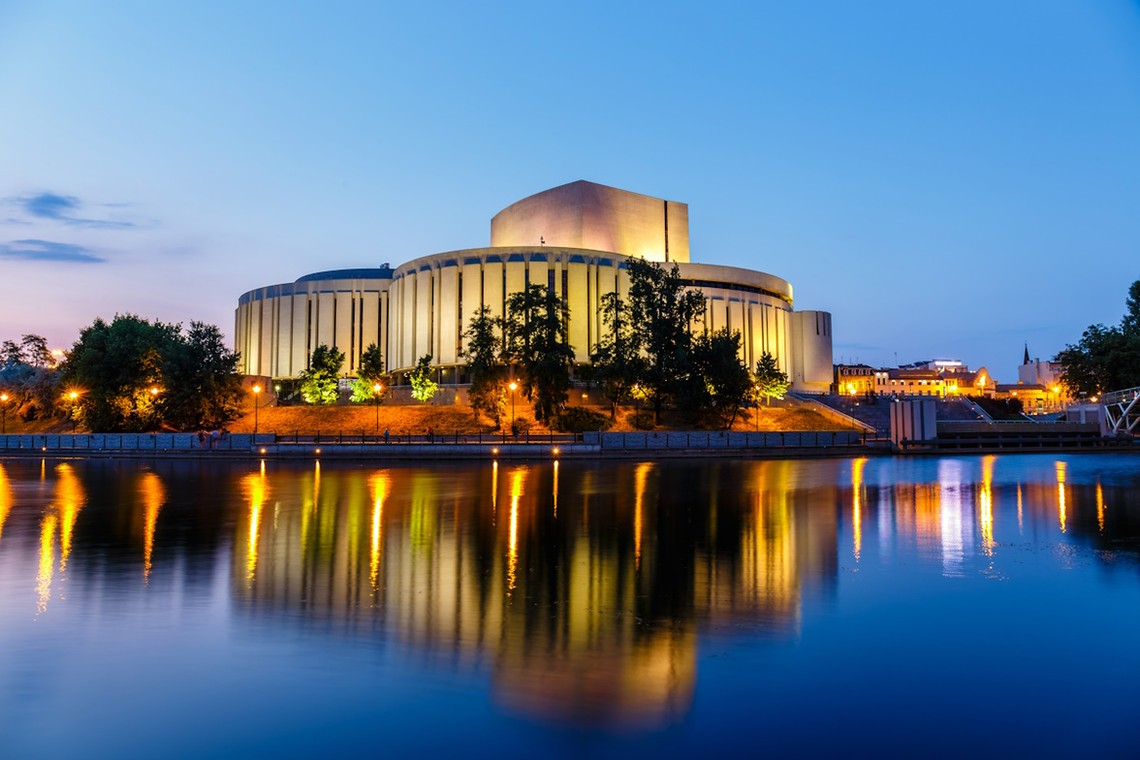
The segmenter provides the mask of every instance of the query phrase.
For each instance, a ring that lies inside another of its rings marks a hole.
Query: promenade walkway
[[[589,458],[656,457],[763,457],[848,455],[864,453],[875,444],[862,433],[843,431],[759,432],[693,431],[666,432],[551,434],[531,436],[473,435],[396,436],[354,435],[319,435],[234,434],[201,440],[197,434],[65,434],[0,436],[0,456],[13,457],[169,458],[263,458],[300,459],[324,458],[416,460],[577,457]]]

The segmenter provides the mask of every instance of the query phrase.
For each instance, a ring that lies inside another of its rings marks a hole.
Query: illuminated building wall
[[[688,263],[690,254],[687,204],[659,199],[586,181],[577,181],[532,195],[511,205],[497,214],[491,221],[491,247],[535,246],[540,245],[586,249],[643,258],[650,261]]]
[[[294,283],[263,287],[241,296],[236,315],[236,344],[245,374],[278,377],[297,377],[317,344],[331,345],[347,354],[342,372],[354,377],[363,350],[374,341],[381,347],[389,372],[409,371],[420,357],[430,354],[436,367],[462,369],[462,336],[475,312],[485,304],[494,316],[502,316],[508,297],[535,283],[566,298],[570,311],[568,334],[578,362],[587,364],[591,348],[602,338],[601,297],[611,292],[629,293],[628,255],[678,263],[680,277],[706,297],[707,310],[702,329],[739,331],[742,339],[741,359],[752,368],[765,350],[775,356],[796,390],[826,390],[832,379],[832,315],[821,311],[794,312],[791,283],[771,274],[734,267],[689,263],[687,206],[580,181],[522,200],[497,215],[492,223],[492,246],[424,256],[394,268],[343,270],[306,275]],[[663,227],[667,209],[670,227]]]

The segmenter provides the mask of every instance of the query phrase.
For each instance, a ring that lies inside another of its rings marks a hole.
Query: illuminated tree
[[[632,389],[641,381],[647,368],[645,359],[642,355],[640,334],[633,321],[630,307],[616,291],[601,296],[601,314],[605,330],[601,339],[595,345],[588,371],[590,381],[597,385],[611,405],[611,419],[615,419],[617,405],[625,403],[631,398]]]
[[[543,285],[532,285],[522,291],[512,294],[507,300],[507,315],[504,328],[508,358],[521,369],[523,394],[533,402],[536,420],[549,421],[566,401],[570,384],[570,371],[575,356],[565,333],[570,311],[564,299]]]
[[[754,380],[758,396],[766,399],[769,406],[772,398],[781,399],[786,395],[789,385],[789,380],[787,374],[780,370],[774,356],[769,351],[764,351],[756,366]]]
[[[636,325],[642,336],[642,345],[647,363],[642,384],[650,390],[653,398],[655,424],[659,424],[662,409],[667,399],[676,401],[681,384],[685,382],[691,367],[692,336],[691,325],[705,313],[705,299],[701,293],[687,288],[680,276],[679,269],[675,264],[669,272],[655,262],[633,259],[628,266],[630,282],[629,299],[632,324]]]
[[[412,397],[416,400],[422,402],[430,401],[438,390],[438,384],[432,379],[433,369],[431,365],[432,355],[425,355],[420,358],[409,376],[412,389]]]
[[[375,401],[377,393],[374,386],[381,385],[379,393],[382,399],[390,384],[384,370],[384,364],[381,351],[376,343],[372,343],[363,352],[357,372],[357,378],[352,381],[352,401],[357,403]]]
[[[344,354],[335,348],[320,343],[312,353],[308,368],[300,373],[302,398],[308,403],[313,404],[326,405],[335,403],[339,397],[338,386],[338,374],[344,361]]]
[[[466,359],[470,382],[468,393],[469,402],[473,409],[484,414],[493,421],[496,428],[500,426],[506,410],[507,392],[503,379],[504,367],[502,360],[503,345],[502,332],[502,320],[492,317],[489,307],[483,306],[475,312],[467,330],[463,335],[464,341],[463,355]]]

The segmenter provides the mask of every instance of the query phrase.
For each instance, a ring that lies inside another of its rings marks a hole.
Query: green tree
[[[691,367],[692,337],[691,326],[699,318],[703,316],[706,308],[704,296],[699,292],[687,288],[675,264],[669,272],[655,262],[633,259],[628,264],[630,283],[629,299],[632,324],[636,325],[642,336],[642,346],[646,355],[645,382],[653,398],[655,423],[659,424],[662,409],[667,399],[676,400],[681,384],[687,380]]]
[[[26,421],[47,418],[57,411],[60,399],[59,382],[59,371],[49,366],[37,367],[28,362],[21,345],[7,339],[0,350],[0,389],[8,394],[7,408],[17,417]]]
[[[36,368],[45,368],[53,366],[54,362],[45,337],[33,334],[22,335],[21,344],[22,353],[27,363]]]
[[[618,292],[610,292],[602,296],[600,309],[604,327],[603,336],[595,345],[588,373],[589,380],[596,384],[611,406],[611,419],[615,418],[618,404],[626,403],[631,398],[632,390],[643,378],[647,365],[641,353],[640,333],[633,322],[629,304],[623,300]]]
[[[1053,359],[1063,364],[1062,380],[1071,393],[1093,395],[1109,391],[1140,386],[1140,280],[1131,284],[1126,302],[1126,312],[1119,326],[1108,327],[1099,324],[1088,326],[1077,344],[1065,346]]]
[[[21,365],[26,364],[25,357],[21,345],[11,340],[4,340],[0,349],[0,360],[5,366],[10,365]]]
[[[765,398],[769,406],[772,398],[781,399],[785,396],[789,387],[789,378],[779,367],[775,358],[770,352],[764,351],[757,363],[754,378],[755,387],[758,396],[757,403],[760,397]]]
[[[241,414],[243,397],[237,355],[226,347],[220,331],[216,326],[194,321],[184,334],[181,325],[148,321],[133,315],[117,315],[109,324],[99,318],[83,331],[60,368],[61,381],[57,395],[77,393],[75,402],[65,399],[59,405],[91,431],[145,431],[167,426],[182,430],[221,427]]]
[[[742,406],[746,405],[751,394],[752,379],[747,367],[739,358],[741,343],[740,333],[723,329],[713,333],[699,335],[693,340],[691,371],[684,386],[687,390],[685,408],[694,413],[714,414],[726,428],[730,428]]]
[[[432,378],[434,371],[431,365],[432,355],[425,355],[420,358],[409,376],[412,389],[412,396],[415,400],[426,403],[432,399],[438,390],[438,385]]]
[[[153,429],[162,422],[164,399],[151,392],[151,388],[162,388],[165,383],[163,372],[164,358],[171,356],[182,338],[180,325],[150,322],[134,315],[117,315],[109,324],[100,318],[83,330],[63,366],[63,391],[78,393],[76,403],[67,405],[74,417],[90,430],[135,432]]]
[[[504,367],[502,361],[503,346],[502,331],[502,320],[492,317],[490,308],[485,305],[475,311],[468,328],[463,334],[464,342],[463,356],[467,359],[467,369],[470,379],[468,394],[469,402],[474,410],[482,413],[492,420],[496,428],[500,427],[506,410],[507,394],[503,379]]]
[[[302,398],[308,403],[326,405],[335,403],[339,397],[338,388],[338,375],[344,360],[344,354],[335,348],[320,343],[311,354],[308,368],[300,373]]]
[[[181,430],[210,429],[220,428],[242,414],[245,397],[241,376],[237,369],[239,355],[228,349],[218,326],[192,320],[184,338],[173,342],[162,364],[162,388],[156,400],[167,424]]]
[[[385,374],[382,353],[377,344],[372,343],[365,350],[361,356],[361,361],[357,373],[357,378],[352,381],[352,401],[356,403],[374,401],[377,394],[374,386],[381,385],[379,394],[382,399],[390,384]]]
[[[536,420],[549,421],[567,400],[574,354],[565,332],[570,312],[565,300],[544,286],[532,285],[522,291],[512,294],[507,301],[507,315],[504,328],[508,356],[520,369],[524,395],[533,402]]]

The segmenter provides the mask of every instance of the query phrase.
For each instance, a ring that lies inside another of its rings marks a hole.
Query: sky
[[[1140,6],[1138,0],[1008,0],[702,3],[570,2],[203,2],[0,0],[0,340],[35,333],[66,349],[95,318],[127,313],[168,322],[217,324],[232,339],[236,300],[246,291],[323,270],[399,263],[431,253],[488,245],[490,217],[513,201],[579,178],[689,204],[692,260],[762,270],[792,282],[796,308],[832,312],[835,360],[883,365],[955,357],[1013,383],[1026,342],[1032,355],[1049,359],[1091,324],[1119,322],[1129,284],[1140,277]]]

